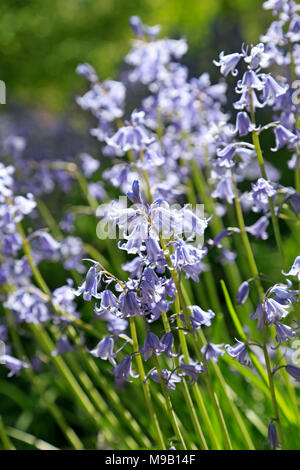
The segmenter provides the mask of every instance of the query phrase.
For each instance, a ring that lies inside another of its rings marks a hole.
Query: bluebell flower
[[[276,336],[276,340],[278,344],[278,346],[283,342],[287,341],[294,338],[298,335],[297,329],[283,324],[279,322],[275,322]]]
[[[269,289],[268,294],[274,294],[275,296],[275,300],[282,304],[289,305],[297,299],[297,296],[298,292],[294,290],[291,289],[292,284],[291,281],[287,280],[287,284],[279,283],[276,284]]]
[[[236,301],[237,305],[241,305],[242,304],[247,300],[249,293],[249,283],[246,281],[244,281],[239,287],[237,294]]]
[[[153,142],[153,138],[149,136],[149,135],[143,125],[143,119],[144,113],[133,112],[131,118],[131,124],[126,126],[121,127],[112,137],[106,139],[107,144],[113,147],[119,148],[125,152],[129,150],[141,151],[147,145]]]
[[[276,143],[275,147],[270,149],[274,152],[277,151],[286,145],[288,145],[295,142],[297,138],[297,136],[292,132],[280,124],[274,128],[274,131]]]
[[[297,43],[300,39],[300,20],[299,15],[295,15],[291,20],[287,34],[286,32],[286,37],[293,43]]]
[[[217,185],[216,189],[210,195],[214,198],[219,198],[225,200],[231,205],[235,197],[234,191],[231,180],[229,177],[223,177],[225,178],[221,179]]]
[[[234,130],[234,134],[238,132],[240,136],[245,136],[255,128],[255,127],[252,123],[247,113],[243,111],[241,111],[237,113],[236,122],[236,126]]]
[[[132,188],[131,190],[127,192],[127,196],[131,201],[134,204],[143,204],[141,196],[139,183],[138,180],[134,180],[134,181],[132,184]]]
[[[10,166],[12,165],[5,167],[0,161],[0,195],[4,197],[10,197],[12,196],[12,192],[13,180],[12,176],[14,172],[15,171],[13,166]]]
[[[153,332],[148,332],[146,335],[144,343],[144,347],[142,348],[140,352],[144,355],[144,360],[147,361],[152,355],[154,352],[157,356],[158,355],[165,351],[166,347]]]
[[[250,65],[252,69],[256,69],[260,66],[262,61],[263,61],[265,55],[264,52],[264,43],[260,43],[256,45],[251,47],[249,55],[246,55],[246,51],[244,51],[244,59],[246,63]]]
[[[43,231],[38,231],[40,232],[36,232],[34,240],[34,247],[37,249],[41,250],[43,255],[47,258],[48,258],[56,254],[60,247],[60,242],[57,242],[50,233]]]
[[[237,343],[233,346],[229,345],[229,344],[225,345],[226,352],[233,358],[238,360],[239,363],[246,366],[249,366],[250,364],[249,358],[247,356],[247,345],[244,343],[237,340]]]
[[[130,382],[130,377],[135,378],[139,377],[137,376],[139,375],[134,374],[132,370],[132,358],[130,355],[126,355],[117,366],[113,368],[111,372],[115,377],[115,381],[116,385],[118,388],[123,386],[124,382]]]
[[[38,289],[33,286],[30,286],[32,292],[27,291],[23,288],[19,288],[19,289],[13,292],[9,293],[8,297],[4,304],[5,307],[11,310],[15,315],[18,322],[32,323],[37,324],[49,321],[52,315],[46,300],[43,295]]]
[[[165,348],[163,353],[169,357],[175,357],[176,355],[173,351],[173,346],[174,340],[173,335],[171,332],[167,332],[162,336],[161,341],[160,341],[162,345],[164,345]]]
[[[140,18],[138,16],[134,15],[135,16],[131,16],[129,20],[131,28],[136,36],[141,37],[143,34],[143,25]]]
[[[98,299],[102,296],[97,291],[101,276],[101,273],[97,272],[96,264],[93,264],[93,265],[89,270],[86,276],[86,278],[82,285],[75,291],[76,296],[83,294],[83,296],[84,300],[89,301],[90,301],[93,296],[97,299]]]
[[[124,318],[142,314],[142,310],[137,298],[136,293],[132,291],[128,291],[130,292],[125,293],[120,296],[120,310],[122,313],[122,318]]]
[[[95,306],[95,313],[100,316],[102,316],[105,314],[110,312],[113,313],[117,311],[119,307],[119,303],[117,297],[107,288],[100,294],[101,298],[100,307]]]
[[[253,204],[252,210],[256,212],[260,211],[267,212],[269,209],[269,198],[273,198],[276,194],[276,191],[271,183],[263,178],[259,178],[256,184],[252,184],[252,189],[249,195],[252,200],[254,205]]]
[[[266,240],[268,238],[268,234],[266,230],[269,224],[269,219],[265,216],[261,216],[253,225],[249,226],[246,226],[246,231],[255,237],[256,239],[261,238],[262,240]]]
[[[144,150],[143,155],[143,160],[139,159],[137,162],[137,167],[142,169],[145,170],[153,170],[154,167],[162,166],[165,162],[165,158],[157,151],[150,147],[148,147]]]
[[[88,183],[88,192],[91,196],[94,199],[98,201],[103,200],[105,197],[106,199],[107,194],[105,190],[102,182],[90,182],[92,183]]]
[[[140,18],[137,16],[131,16],[129,22],[130,20],[130,25],[134,33],[137,37],[140,37],[144,35],[148,36],[150,39],[154,39],[159,34],[160,30],[161,29],[159,25],[151,26],[147,26],[142,23]]]
[[[206,372],[206,367],[204,367],[203,363],[196,361],[190,360],[188,364],[185,362],[183,358],[181,358],[180,365],[180,369],[182,374],[186,376],[190,377],[190,381],[191,385],[193,385],[197,382],[199,375],[200,374]]]
[[[289,364],[285,366],[285,368],[288,374],[292,377],[298,382],[300,382],[300,368],[296,366],[294,366],[290,364]]]
[[[285,272],[282,273],[286,276],[297,276],[300,281],[300,256],[297,256],[294,261],[292,266],[289,272],[285,273]]]
[[[263,83],[264,87],[263,88],[262,98],[264,102],[270,105],[272,105],[277,97],[282,95],[286,93],[288,88],[288,85],[280,86],[276,81],[270,74],[264,74],[262,75]]]
[[[166,369],[161,369],[162,374],[162,378],[167,387],[168,390],[175,390],[176,388],[176,383],[177,383],[181,382],[181,378],[176,374]],[[159,375],[156,369],[151,372],[151,377],[155,382],[160,383],[160,380]]]
[[[192,312],[192,316],[190,316],[190,318],[193,328],[196,329],[200,328],[204,325],[209,327],[210,325],[211,327],[211,319],[215,317],[215,313],[211,310],[205,311],[200,307],[196,305],[192,305],[194,306],[188,306],[188,309]]]
[[[269,9],[273,10],[274,14],[278,14],[280,10],[282,10],[284,6],[285,4],[286,6],[286,0],[266,0],[265,2],[264,0],[263,7],[264,9],[269,10]]]
[[[77,74],[82,76],[92,83],[94,83],[98,82],[98,78],[97,74],[95,70],[90,64],[86,63],[82,63],[77,66],[76,71]]]
[[[83,152],[80,156],[82,164],[82,170],[84,174],[87,178],[89,178],[98,170],[100,166],[100,162],[88,154]]]
[[[238,72],[237,68],[236,68],[241,58],[241,54],[239,53],[234,53],[226,55],[225,56],[224,51],[222,51],[219,56],[219,61],[214,60],[213,62],[215,65],[220,67],[220,71],[222,75],[226,76],[230,73],[235,76],[236,76]]]
[[[238,110],[242,110],[246,108],[249,108],[251,100],[250,101],[250,97],[249,90],[244,88],[240,90],[241,96],[239,100],[233,103],[233,107]],[[258,108],[262,108],[266,105],[263,103],[261,103],[257,97],[255,89],[252,89],[252,94],[251,92],[253,107],[254,109]]]
[[[272,450],[277,450],[275,449],[280,448],[280,444],[278,440],[277,433],[276,425],[272,422],[270,422],[268,426],[268,442],[264,444],[267,445],[269,445]]]
[[[238,82],[237,86],[237,90],[246,89],[250,89],[263,90],[264,86],[263,82],[257,74],[252,70],[247,70],[244,74],[242,80]]]
[[[29,193],[27,193],[26,197],[22,196],[16,196],[14,199],[14,207],[16,211],[16,221],[17,221],[21,220],[23,215],[27,215],[31,213],[36,206],[37,205],[34,199],[34,198],[33,194]]]
[[[2,356],[1,355],[1,360],[6,367],[10,370],[8,377],[11,377],[15,375],[18,375],[22,369],[26,369],[30,367],[25,361],[21,360],[18,359],[12,356],[6,354]]]
[[[265,298],[264,303],[259,302],[256,311],[250,315],[250,320],[258,320],[257,329],[262,329],[264,320],[269,325],[273,324],[277,321],[284,319],[288,314],[287,310],[290,305],[281,303],[273,298]]]
[[[86,269],[82,262],[84,255],[83,241],[79,237],[75,237],[70,235],[64,238],[60,243],[59,247],[63,263],[64,268],[67,270],[75,270],[80,273],[84,273]]]
[[[226,352],[222,349],[223,345],[223,344],[206,343],[201,349],[204,359],[207,363],[210,359],[217,363],[218,361],[218,356],[223,356]]]
[[[147,237],[145,241],[146,252],[147,254],[147,258],[150,262],[151,263],[155,264],[162,268],[166,265],[165,257],[163,252],[157,240],[152,237]]]
[[[95,357],[99,358],[103,360],[109,360],[111,364],[115,365],[115,355],[113,352],[114,345],[114,341],[112,337],[108,336],[104,338],[95,346],[95,348],[94,349],[87,351]]]
[[[64,335],[57,341],[55,351],[54,349],[51,353],[52,356],[55,356],[65,354],[71,352],[75,350],[75,346],[72,345],[69,341],[68,337],[65,335]]]

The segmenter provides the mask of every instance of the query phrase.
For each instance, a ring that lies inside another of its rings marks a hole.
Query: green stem
[[[209,450],[204,436],[202,430],[197,414],[188,389],[187,384],[185,378],[182,381],[182,387],[185,400],[190,413],[194,428],[201,447],[202,449]],[[171,332],[169,321],[166,312],[161,313],[165,331],[166,333]],[[177,354],[174,358],[176,368],[180,367],[179,359]],[[189,355],[186,349],[184,357],[186,364],[190,363],[189,362]],[[193,386],[197,387],[197,383]],[[180,333],[183,333],[182,329]],[[180,322],[180,317],[179,320]]]
[[[102,374],[99,370],[94,361],[92,357],[90,357],[82,347],[80,340],[73,327],[69,327],[68,332],[73,342],[78,346],[80,354],[86,368],[99,386],[101,387],[103,393],[107,396],[119,415],[122,418],[137,440],[139,440],[145,448],[149,449],[151,447],[151,443],[148,438],[144,434],[139,424],[132,415],[129,410],[125,409],[122,404],[118,396],[114,390],[109,385]]]
[[[168,393],[166,384],[163,377],[162,370],[161,370],[157,356],[154,352],[153,354],[153,358],[156,369],[158,373],[159,379],[165,401],[167,411],[168,415],[170,421],[177,439],[181,446],[183,450],[187,450],[186,445],[184,441],[174,414],[171,401]]]
[[[262,333],[263,339],[263,344],[262,344],[267,371],[269,383],[269,387],[271,395],[272,403],[276,420],[276,424],[278,432],[279,439],[281,444],[281,449],[284,449],[284,442],[282,429],[281,424],[278,407],[277,403],[275,387],[273,377],[271,365],[267,348],[267,339],[266,330],[267,326],[264,318]]]
[[[243,215],[241,206],[239,201],[237,189],[232,172],[232,182],[234,190],[235,196],[235,203],[238,221],[241,232],[242,239],[252,273],[252,274],[256,279],[256,283],[259,295],[262,301],[264,296],[264,292],[260,280],[256,278],[259,276],[259,275],[254,257],[248,237],[245,227]],[[267,349],[266,342],[266,326],[264,321],[263,332],[263,349],[266,365],[269,385],[275,417],[277,421],[278,433],[283,445],[283,436],[279,416],[278,408],[275,391],[269,356]]]
[[[144,382],[145,377],[145,373],[143,364],[142,359],[139,353],[139,347],[136,329],[134,319],[134,317],[130,317],[129,321],[130,321],[131,336],[133,341],[133,346],[140,378],[140,379],[149,413],[155,430],[156,438],[161,450],[165,450],[166,448],[160,427],[158,419],[153,407],[152,401],[151,394],[148,382]]]
[[[48,393],[45,393],[39,383],[37,378],[32,371],[29,367],[28,369],[23,369],[28,378],[33,384],[35,388],[39,394],[63,433],[66,437],[75,450],[82,450],[84,446],[75,432],[68,424],[57,406],[49,397]],[[12,313],[7,309],[5,309],[6,316],[7,322],[9,326],[13,344],[16,352],[19,359],[26,357],[20,338],[17,331]]]
[[[5,450],[16,450],[15,447],[8,436],[3,423],[2,417],[0,415],[0,438],[2,442],[3,446]]]
[[[251,247],[245,225],[242,209],[239,199],[237,187],[234,178],[233,171],[231,171],[231,177],[233,189],[234,189],[235,199],[234,198],[237,219],[241,235],[242,240],[246,254],[249,264],[251,275],[256,279],[255,282],[260,296],[262,299],[264,295],[264,291],[259,278],[259,274],[254,256]]]
[[[167,264],[168,264],[169,270],[175,284],[179,300],[183,313],[186,325],[190,333],[190,337],[195,351],[198,359],[201,363],[203,360],[203,356],[197,342],[196,335],[192,327],[187,308],[182,291],[181,284],[177,272],[173,267],[171,259],[169,253],[162,237],[160,237],[161,245],[164,251]],[[232,448],[230,439],[226,425],[221,410],[218,405],[216,398],[208,373],[205,374],[205,379],[206,385],[210,394],[211,401],[218,420],[223,437],[225,448],[231,450]]]
[[[277,217],[276,217],[274,204],[273,199],[269,196],[269,204],[273,229],[278,251],[281,259],[282,267],[285,268],[285,259],[279,226]],[[255,149],[260,169],[262,177],[266,180],[268,180],[265,168],[264,160],[260,144],[259,133],[254,129],[252,132],[252,139]],[[256,127],[255,112],[253,104],[253,97],[252,90],[250,87],[249,91],[250,105],[250,112],[252,124]]]

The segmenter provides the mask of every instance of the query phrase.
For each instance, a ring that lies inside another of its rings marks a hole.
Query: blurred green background
[[[46,110],[57,113],[65,113],[72,105],[75,95],[84,89],[83,81],[75,73],[76,65],[80,62],[90,62],[99,72],[100,78],[117,77],[124,55],[128,50],[132,36],[128,21],[129,17],[134,14],[140,15],[145,24],[162,24],[162,34],[177,37],[182,35],[187,37],[191,49],[185,59],[189,65],[193,74],[212,70],[211,61],[222,49],[226,50],[240,48],[241,42],[257,42],[260,35],[270,20],[270,13],[261,11],[261,0],[63,0],[4,0],[0,6],[0,43],[1,65],[0,79],[5,81],[7,88],[7,106],[18,104]]]

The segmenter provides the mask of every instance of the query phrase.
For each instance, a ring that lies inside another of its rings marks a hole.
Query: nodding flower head
[[[175,390],[176,388],[176,383],[177,383],[181,382],[181,378],[176,374],[166,369],[162,369],[161,371],[162,375],[162,379],[163,381],[166,385],[168,390]],[[160,379],[158,371],[156,369],[151,372],[151,378],[156,382],[160,383]]]
[[[94,264],[93,265],[89,270],[86,276],[86,278],[82,285],[75,291],[75,294],[78,295],[83,294],[83,296],[84,300],[89,301],[90,301],[92,297],[94,297],[98,299],[102,296],[101,295],[97,290],[101,277],[101,272],[97,272],[97,266],[98,265]]]
[[[163,335],[161,339],[161,344],[165,346],[164,354],[165,354],[169,357],[176,356],[176,355],[173,351],[173,347],[174,339],[173,334],[170,332],[168,332]]]
[[[151,357],[153,353],[157,355],[159,355],[163,352],[165,351],[166,347],[153,332],[148,332],[145,338],[144,345],[143,349],[139,352],[144,355],[144,360],[146,361]]]
[[[190,318],[193,328],[196,329],[200,328],[203,326],[211,326],[211,319],[215,317],[215,313],[211,310],[205,311],[200,307],[196,305],[194,305],[188,307],[191,312],[192,312],[192,316],[190,316]],[[183,320],[184,322],[184,318],[183,316]]]
[[[201,351],[204,357],[204,359],[207,363],[210,359],[217,363],[218,361],[218,356],[222,356],[226,353],[225,352],[222,348],[224,344],[219,344],[207,343],[202,347]]]
[[[220,67],[220,71],[222,75],[226,76],[230,73],[235,76],[238,74],[237,66],[240,60],[242,55],[239,53],[234,53],[226,55],[225,56],[224,51],[222,51],[219,56],[219,61],[213,60],[214,65],[215,65]]]
[[[285,368],[288,374],[292,377],[298,382],[300,382],[300,369],[299,367],[288,364]]]
[[[251,365],[250,364],[249,358],[247,358],[247,345],[244,343],[237,340],[237,343],[233,346],[229,345],[229,344],[225,345],[225,348],[227,352],[232,358],[237,359],[240,364],[247,366]]]
[[[289,326],[283,324],[279,322],[275,322],[276,336],[276,341],[278,342],[278,346],[277,347],[283,342],[287,341],[294,338],[298,335],[297,328],[293,328]]]
[[[294,261],[292,266],[289,272],[285,273],[285,272],[282,273],[286,276],[297,276],[300,281],[300,256],[297,256]]]
[[[297,140],[297,136],[292,132],[280,124],[280,125],[276,126],[274,130],[275,137],[276,143],[275,147],[270,149],[274,152],[278,151],[280,149],[286,145],[292,144],[293,143]]]
[[[137,376],[139,375],[134,374],[132,370],[132,358],[130,355],[126,355],[122,360],[119,365],[116,366],[111,372],[115,377],[115,382],[117,387],[122,387],[125,381],[126,382],[130,382],[130,377],[135,378],[139,377]]]
[[[106,336],[108,337],[103,338],[95,347],[95,348],[89,351],[94,357],[100,358],[103,360],[108,360],[114,365],[115,365],[115,361],[114,359],[115,355],[113,352],[114,345],[114,341],[112,337]]]
[[[246,231],[255,237],[256,239],[261,238],[262,240],[266,240],[268,238],[268,234],[266,230],[269,224],[269,220],[266,216],[262,216],[252,225],[246,227]]]
[[[120,299],[120,309],[124,318],[133,316],[137,315],[141,315],[141,307],[139,303],[136,295],[134,291],[129,291],[129,292],[122,294],[122,295]]]
[[[280,444],[278,440],[276,426],[273,421],[271,421],[268,426],[268,442],[263,444],[265,445],[269,445],[272,450],[277,450],[275,449],[280,448]]]
[[[239,305],[243,304],[247,299],[249,294],[249,284],[247,281],[243,281],[239,288],[236,299],[236,303]]]
[[[181,373],[185,376],[186,376],[190,377],[190,381],[191,385],[193,385],[197,382],[199,375],[200,374],[206,372],[207,368],[205,367],[204,366],[202,362],[196,362],[190,359],[188,364],[185,362],[183,358],[182,357],[180,363],[180,367]]]

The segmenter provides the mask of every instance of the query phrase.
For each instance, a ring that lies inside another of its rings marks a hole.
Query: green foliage
[[[163,33],[173,36],[183,35],[187,37],[190,47],[189,58],[197,72],[201,70],[202,57],[211,61],[225,46],[229,37],[237,48],[241,43],[230,25],[241,25],[242,40],[255,41],[262,29],[264,17],[261,13],[258,22],[257,11],[261,4],[260,0],[210,0],[206,2],[199,0],[192,0],[187,3],[180,0],[85,0],[26,0],[9,0],[0,4],[1,21],[0,36],[1,64],[1,79],[6,82],[8,104],[13,101],[29,103],[35,106],[43,106],[56,111],[61,111],[67,107],[80,89],[80,81],[75,74],[76,65],[81,62],[90,62],[98,70],[100,77],[115,76],[129,45],[132,35],[128,22],[129,17],[134,14],[140,15],[145,23],[162,25]]]

